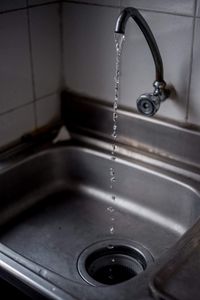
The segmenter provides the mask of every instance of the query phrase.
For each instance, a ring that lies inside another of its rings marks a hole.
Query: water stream
[[[120,74],[121,56],[124,38],[126,37],[122,34],[117,34],[116,32],[115,36],[116,52],[116,61],[115,82],[115,94],[113,106],[113,113],[112,117],[113,121],[112,132],[112,138],[111,159],[111,163],[109,171],[110,180],[111,200],[111,204],[112,203],[107,209],[110,215],[110,224],[109,231],[112,236],[115,232],[115,205],[117,197],[116,194],[115,185],[117,181],[117,177],[115,165],[116,161],[116,153],[117,147],[116,143],[118,131],[118,105],[120,97]]]

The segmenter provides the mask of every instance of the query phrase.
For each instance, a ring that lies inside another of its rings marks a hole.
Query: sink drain
[[[125,242],[121,240],[111,240],[97,243],[85,249],[81,254],[78,260],[78,270],[82,278],[89,283],[95,286],[100,285],[112,285],[126,281],[134,277],[144,271],[149,264],[149,263],[153,261],[151,254],[147,250],[137,243],[133,242]]]

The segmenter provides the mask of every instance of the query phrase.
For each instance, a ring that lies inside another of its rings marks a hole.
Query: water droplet
[[[112,182],[115,182],[116,180],[116,178],[114,176],[110,178],[111,183]]]
[[[112,177],[115,173],[113,168],[110,168],[110,174]]]
[[[113,111],[112,115],[113,123],[112,134],[111,134],[113,142],[112,148],[111,151],[111,159],[114,165],[115,160],[116,162],[116,157],[115,153],[117,148],[116,144],[117,134],[118,122],[117,124],[118,114],[118,106],[120,91],[120,58],[124,39],[124,35],[120,34],[116,34],[115,37],[115,41],[117,54],[116,59],[116,70],[114,79],[115,81],[115,92],[113,106]],[[113,187],[113,183],[115,183],[117,178],[115,172],[114,168],[110,168],[110,188],[112,191]],[[111,206],[106,209],[111,213],[114,211],[114,208]],[[114,226],[110,226],[110,234],[114,234]],[[111,195],[112,198],[112,202],[113,201],[117,200],[114,194]],[[113,216],[110,220],[114,223],[115,219]]]
[[[113,107],[115,111],[118,107],[118,105],[117,101],[114,101]]]
[[[113,131],[112,135],[115,140],[117,138],[117,134],[116,131]]]
[[[114,247],[115,246],[111,244],[107,246],[107,249],[112,250]]]
[[[118,116],[116,112],[114,112],[113,115],[113,121],[115,122],[117,120]]]
[[[117,125],[115,123],[113,126],[113,130],[116,131],[117,129]]]
[[[119,79],[118,76],[119,78],[119,73],[117,73],[117,76],[114,76],[115,83],[118,84],[119,83]],[[115,91],[119,89],[118,88],[116,85],[115,90]]]
[[[114,208],[111,206],[109,207],[107,207],[107,211],[111,212],[110,213],[114,212]]]
[[[114,227],[112,225],[110,228],[110,234],[114,234]]]
[[[44,277],[46,277],[48,273],[47,274],[47,270],[43,269],[40,269],[39,272],[40,275]]]

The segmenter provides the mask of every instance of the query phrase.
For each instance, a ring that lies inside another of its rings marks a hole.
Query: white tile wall
[[[60,117],[60,105],[59,96],[58,94],[54,94],[47,97],[41,99],[36,102],[37,120],[37,127],[41,127]]]
[[[176,89],[178,97],[168,100],[162,105],[158,115],[172,120],[187,121],[200,126],[200,105],[199,96],[200,64],[200,40],[199,36],[200,28],[200,0],[110,0],[87,0],[83,1],[79,0],[69,1],[63,0],[64,60],[64,72],[66,86],[78,92],[103,100],[113,101],[114,92],[115,48],[113,33],[120,6],[134,6],[140,9],[153,31],[163,58],[166,81],[173,84]],[[61,67],[60,26],[59,3],[49,3],[54,0],[29,0],[27,5],[37,5],[29,9],[30,19],[29,24],[25,0],[2,1],[0,3],[0,21],[0,36],[1,40],[0,59],[0,147],[16,139],[26,132],[33,130],[37,127],[44,126],[59,115],[59,99],[57,91],[60,87]],[[154,79],[154,64],[145,40],[134,22],[129,21],[126,33],[126,40],[122,57],[121,80],[121,104],[131,109],[135,107],[136,98],[143,92],[152,91],[152,83]],[[193,56],[192,75],[191,72],[191,55],[193,35],[193,24],[195,5],[197,3],[196,12],[197,17],[196,22]],[[187,97],[190,80],[191,73],[191,86],[189,100]],[[187,112],[187,100],[189,109]]]
[[[33,66],[35,86],[36,98],[44,97],[44,96],[55,92],[59,89],[60,83],[60,39],[59,16],[59,4],[51,4],[44,6],[34,7],[30,9],[30,16],[31,38],[32,44]]]
[[[164,64],[165,81],[168,83],[173,84],[177,92],[177,96],[175,100],[169,99],[164,103],[163,103],[157,115],[166,117],[185,122],[188,87],[190,70],[190,60],[192,40],[192,18],[184,17],[175,15],[155,13],[153,12],[142,12],[142,14],[150,26],[158,44]],[[153,90],[152,84],[155,79],[155,69],[151,53],[145,40],[141,32],[134,21],[130,20],[126,29],[126,38],[122,54],[121,81],[121,104],[129,107],[136,108],[136,101],[139,95],[145,92],[152,92]]]
[[[29,42],[28,37],[27,18],[26,11],[22,9],[22,11],[0,14],[0,38],[1,42],[0,51],[0,113],[2,113],[9,110],[29,102],[33,100],[32,91],[31,72],[30,65]]]
[[[139,9],[144,9],[158,11],[181,14],[189,15],[193,16],[194,14],[195,4],[195,0],[146,0],[121,0],[122,7],[131,6],[135,7]]]
[[[0,147],[13,141],[17,139],[24,134],[29,132],[33,130],[35,126],[33,104],[30,104],[12,111],[3,115],[0,115]]]
[[[188,118],[189,122],[199,125],[200,125],[200,91],[199,87],[200,79],[200,19],[196,19],[194,43],[193,55],[194,55],[193,59],[192,72],[191,82],[190,97],[189,96],[190,101]]]
[[[61,72],[60,67],[61,55],[60,46],[61,42],[60,27],[59,4],[48,4],[29,9],[29,15],[26,6],[26,1],[0,1],[0,11],[4,11],[0,16],[0,37],[1,41],[0,54],[0,147],[17,139],[22,135],[33,130],[37,127],[43,126],[54,118],[59,116],[59,98],[54,94],[60,87],[60,76]],[[34,4],[41,4],[41,1],[35,1]],[[52,96],[41,98],[48,95]]]
[[[5,11],[9,10],[22,8],[26,7],[26,0],[1,0],[0,3],[0,11]]]
[[[66,86],[69,88],[81,93],[94,97],[106,100],[112,101],[114,93],[113,90],[113,81],[115,65],[114,25],[119,12],[118,8],[103,7],[99,6],[81,5],[73,4],[69,3],[64,5],[64,18],[63,22],[64,26],[64,62]]]

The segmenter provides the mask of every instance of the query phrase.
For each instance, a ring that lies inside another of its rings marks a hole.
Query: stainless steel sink
[[[30,138],[10,151],[0,154],[0,276],[35,299],[80,300],[134,300],[166,299],[187,300],[200,299],[199,284],[200,268],[198,263],[200,250],[200,132],[192,128],[184,128],[179,124],[171,124],[157,119],[147,119],[125,109],[119,109],[119,123],[117,143],[117,158],[115,163],[116,181],[114,188],[116,199],[114,206],[114,234],[110,234],[111,220],[110,208],[113,204],[110,186],[111,148],[110,130],[112,126],[112,108],[104,103],[67,93],[62,93],[62,107],[63,119],[73,138],[69,141],[52,145],[53,131],[49,132],[45,138]]]
[[[149,164],[119,155],[115,164],[117,181],[115,187],[117,197],[115,205],[115,231],[112,236],[109,230],[111,222],[109,213],[107,209],[112,204],[111,193],[109,186],[109,170],[111,163],[109,151],[91,147],[71,145],[62,145],[44,150],[29,156],[2,170],[0,174],[0,219],[1,227],[0,240],[1,244],[0,249],[1,258],[4,262],[3,268],[8,268],[9,262],[16,263],[18,267],[12,266],[12,271],[17,276],[24,273],[19,267],[34,275],[38,278],[23,275],[19,278],[27,284],[27,278],[32,278],[32,283],[38,282],[41,277],[43,281],[43,293],[54,299],[119,299],[147,299],[148,293],[148,287],[144,288],[144,281],[151,267],[168,251],[197,220],[200,214],[200,195],[196,187],[191,185],[191,181],[174,173]],[[88,277],[84,278],[87,268],[84,264],[91,248],[96,253],[110,245],[118,246],[136,250],[144,257],[146,265],[143,272],[120,284],[107,286],[99,284]],[[45,282],[52,285],[44,290]]]

